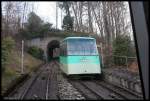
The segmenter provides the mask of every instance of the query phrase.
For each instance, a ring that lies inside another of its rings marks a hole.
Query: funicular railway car
[[[96,44],[96,39],[89,37],[67,37],[61,42],[60,47],[60,62],[61,66],[60,67],[63,72],[67,75],[71,75],[88,74],[101,74],[101,62],[99,56],[99,55]]]

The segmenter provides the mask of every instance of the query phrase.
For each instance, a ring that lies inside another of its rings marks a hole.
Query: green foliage
[[[40,33],[43,33],[39,35],[41,36],[39,37],[44,37],[45,35],[49,33],[50,29],[52,28],[52,24],[48,23],[46,23],[42,25],[40,31]]]
[[[41,49],[34,46],[28,48],[28,53],[35,57],[36,58],[43,60],[41,59],[43,59],[44,51]]]
[[[40,27],[42,26],[43,22],[39,16],[38,16],[33,12],[32,12],[28,15],[29,17],[28,18],[28,22],[26,26],[26,28],[27,28],[29,32],[39,32]]]
[[[66,15],[63,20],[63,23],[62,28],[66,31],[72,31],[73,29],[73,22],[74,20],[72,19],[74,18],[68,15]]]
[[[135,48],[132,44],[129,36],[126,36],[120,35],[118,36],[117,36],[113,43],[113,54],[119,56],[126,56],[130,57],[131,56],[135,56],[136,55],[134,49]],[[123,59],[116,57],[114,57],[114,60],[115,64],[124,65],[125,65],[125,60],[126,62],[125,58],[121,58]]]
[[[66,1],[64,2],[59,3],[59,7],[63,10],[65,10],[66,14],[66,15],[63,19],[63,23],[62,28],[66,31],[72,31],[73,29],[73,21],[74,21],[73,17],[71,17],[69,9],[71,6],[71,2]]]
[[[42,37],[46,35],[50,30],[52,26],[52,24],[48,23],[44,23],[39,16],[38,16],[33,12],[32,12],[28,15],[28,19],[26,24],[25,22],[25,28],[20,31],[20,32],[24,38],[25,36],[26,39],[30,39],[38,37]]]
[[[54,33],[52,32],[57,33],[62,32],[62,30],[54,28],[51,28],[50,31],[50,33]]]
[[[8,37],[2,39],[2,56],[1,60],[2,64],[2,70],[5,70],[5,65],[9,62],[10,54],[11,53],[13,48],[14,48],[15,42],[12,38],[13,37],[8,36]]]

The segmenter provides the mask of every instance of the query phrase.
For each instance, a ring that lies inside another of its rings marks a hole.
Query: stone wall
[[[28,40],[26,43],[27,46],[35,46],[40,48],[44,50],[44,55],[47,60],[47,47],[48,43],[49,43],[54,40],[56,40],[60,42],[65,38],[59,37],[54,36],[56,37],[52,37],[40,38],[35,38],[31,40]],[[100,54],[100,47],[98,47],[98,50]]]
[[[60,37],[47,37],[45,38],[37,38],[30,40],[29,39],[26,43],[27,46],[35,46],[40,48],[44,50],[44,56],[47,61],[47,47],[48,43],[49,43],[54,40],[56,40],[60,42],[64,39]]]

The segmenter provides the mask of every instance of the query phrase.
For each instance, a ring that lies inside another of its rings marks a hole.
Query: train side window
[[[68,55],[68,41],[66,41],[66,55]]]
[[[60,49],[61,51],[60,52],[61,56],[64,56],[64,43],[62,43]]]
[[[60,55],[62,56],[63,55],[62,52],[62,43],[60,46]]]
[[[67,42],[65,40],[64,45],[64,56],[67,56]]]
[[[64,51],[65,47],[64,49],[64,44],[63,42],[62,50],[62,54],[64,57]]]
[[[60,57],[61,55],[61,43],[60,45]]]

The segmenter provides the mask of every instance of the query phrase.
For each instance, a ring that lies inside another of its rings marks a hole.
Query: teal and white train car
[[[99,56],[96,43],[96,39],[89,37],[67,37],[61,42],[60,47],[60,62],[61,66],[60,67],[63,72],[68,75],[81,74],[101,74],[101,68],[100,61],[101,63]]]

